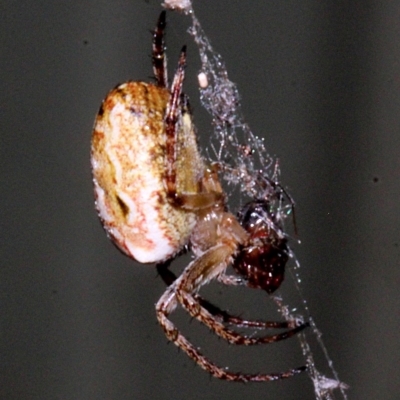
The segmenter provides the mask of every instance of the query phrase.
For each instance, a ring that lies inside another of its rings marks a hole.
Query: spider
[[[308,323],[249,321],[230,315],[199,296],[199,288],[215,279],[226,285],[243,285],[264,290],[271,293],[281,285],[288,256],[286,240],[266,200],[255,200],[244,206],[238,218],[228,211],[224,194],[218,176],[218,164],[207,165],[199,152],[187,97],[182,92],[186,59],[186,47],[182,48],[176,72],[169,87],[164,40],[166,22],[164,10],[160,16],[153,34],[152,57],[155,83],[136,82],[130,81],[118,86],[109,93],[101,105],[93,130],[91,157],[96,205],[100,219],[108,235],[122,252],[141,263],[157,263],[157,269],[168,286],[156,305],[157,318],[169,340],[173,342],[199,365],[216,377],[231,381],[269,381],[290,377],[305,370],[304,366],[280,373],[252,374],[230,372],[211,361],[183,336],[168,317],[179,304],[194,318],[204,324],[214,333],[233,344],[252,345],[275,342],[291,337],[306,327]],[[177,278],[168,268],[169,262],[188,247],[194,253],[194,259]],[[260,337],[248,337],[228,327],[281,328],[288,330],[278,334]],[[239,275],[227,275],[226,270],[231,264]]]

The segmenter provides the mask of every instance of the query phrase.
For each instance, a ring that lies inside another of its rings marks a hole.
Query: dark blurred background
[[[70,1],[3,1],[0,6],[1,76],[0,104],[1,198],[0,354],[0,399],[248,399],[313,399],[313,388],[307,375],[276,383],[242,385],[212,379],[167,341],[156,321],[154,305],[165,288],[152,266],[142,266],[120,254],[106,238],[94,210],[89,158],[91,129],[99,104],[109,89],[126,80],[148,80],[151,75],[151,33],[161,8],[159,2],[154,0]],[[251,1],[203,1],[194,1],[195,11],[216,50],[223,55],[231,78],[239,86],[245,116],[254,132],[264,137],[270,153],[280,157],[283,184],[295,199],[299,234],[302,244],[294,248],[300,262],[303,292],[341,379],[350,385],[349,399],[399,399],[398,367],[400,363],[399,324],[400,186],[400,111],[400,3],[396,1]],[[303,363],[297,339],[257,348],[236,349],[217,340],[202,327],[177,313],[178,324],[203,351],[224,366],[251,372],[282,371]],[[192,98],[199,135],[205,144],[211,129],[197,100],[196,74],[200,64],[186,29],[191,21],[187,17],[169,12],[167,37],[170,66],[173,70],[182,44],[189,43],[187,90]],[[216,283],[205,291],[219,304],[246,315],[275,307],[264,297],[254,300],[250,290],[231,289],[224,291]],[[321,358],[318,365],[326,372],[326,364]]]

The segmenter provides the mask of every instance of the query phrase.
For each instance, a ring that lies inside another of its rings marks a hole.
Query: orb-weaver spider
[[[91,158],[97,210],[104,227],[111,239],[125,254],[142,263],[158,263],[158,271],[169,286],[156,305],[157,317],[168,338],[183,350],[199,365],[216,377],[233,381],[267,381],[290,377],[302,371],[305,367],[295,368],[283,373],[261,374],[234,373],[218,366],[204,356],[181,334],[168,317],[179,304],[192,316],[204,324],[219,336],[231,343],[249,345],[275,342],[292,336],[306,327],[308,323],[247,321],[230,315],[203,299],[198,294],[200,287],[215,279],[226,285],[244,285],[263,289],[270,293],[280,285],[289,253],[285,236],[269,211],[267,200],[254,200],[243,208],[239,219],[226,210],[225,196],[218,178],[218,168],[216,164],[207,165],[198,151],[195,128],[192,123],[187,97],[182,92],[187,49],[182,48],[177,70],[169,88],[166,57],[164,49],[165,12],[161,12],[153,38],[153,66],[156,83],[128,82],[118,86],[107,95],[96,118],[92,139],[92,151]],[[196,257],[177,278],[167,268],[169,260],[188,246]],[[290,330],[275,335],[256,338],[246,336],[228,328],[228,325],[262,328],[281,328]],[[233,265],[239,275],[233,276],[224,273],[229,265]]]

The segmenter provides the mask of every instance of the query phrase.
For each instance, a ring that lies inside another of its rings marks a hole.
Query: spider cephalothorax
[[[248,203],[241,209],[238,217],[239,221],[249,234],[250,237],[246,244],[242,247],[235,259],[234,267],[237,272],[245,277],[250,287],[266,290],[268,293],[272,293],[279,288],[284,278],[285,267],[289,257],[289,250],[287,246],[287,239],[283,234],[273,215],[269,210],[270,207],[269,203],[263,200],[256,200]]]
[[[125,254],[143,263],[157,263],[160,274],[169,285],[156,306],[157,317],[168,338],[183,350],[203,368],[219,378],[236,381],[267,381],[290,377],[302,371],[305,367],[295,368],[283,373],[263,374],[234,373],[218,366],[206,357],[182,335],[168,317],[179,304],[194,318],[206,325],[219,336],[234,344],[253,345],[278,341],[292,336],[308,325],[294,322],[276,322],[248,321],[231,315],[201,298],[198,294],[200,287],[214,279],[228,285],[242,285],[264,289],[268,292],[275,290],[283,277],[283,269],[287,259],[286,239],[274,228],[272,216],[257,202],[248,206],[240,220],[226,210],[225,195],[219,182],[217,166],[205,163],[198,150],[195,130],[182,88],[186,61],[185,46],[181,52],[177,70],[170,87],[168,80],[164,47],[165,11],[160,15],[153,37],[153,63],[156,83],[128,82],[118,86],[107,95],[96,118],[93,132],[91,158],[97,210],[108,235]],[[190,247],[195,258],[177,278],[167,268],[169,260],[181,252],[185,246]],[[250,337],[232,330],[231,326],[289,329],[285,332],[261,337]],[[226,275],[226,268],[233,263],[243,277]],[[271,223],[262,226],[262,215]],[[262,284],[259,277],[267,275]],[[272,270],[273,280],[267,278]],[[261,254],[255,254],[261,246]]]

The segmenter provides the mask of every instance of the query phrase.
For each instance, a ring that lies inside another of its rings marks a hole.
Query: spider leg
[[[157,25],[153,33],[152,54],[153,71],[157,82],[157,86],[168,88],[168,82],[167,59],[165,52],[165,41],[164,41],[166,22],[166,12],[162,11],[160,15],[158,20]]]
[[[165,332],[167,338],[180,348],[201,367],[217,378],[230,381],[247,382],[258,382],[273,381],[291,377],[304,371],[308,368],[304,366],[281,373],[261,374],[248,374],[229,372],[224,368],[214,364],[211,360],[206,357],[183,336],[168,317],[170,313],[174,311],[178,303],[175,291],[172,284],[166,291],[157,303],[156,308],[158,320]]]
[[[224,323],[241,327],[262,329],[273,328],[281,328],[285,329],[290,328],[290,329],[295,328],[300,325],[296,320],[288,321],[271,321],[249,320],[243,320],[242,318],[229,315],[224,311],[209,303],[205,300],[199,298],[199,302],[211,313],[216,316],[220,315],[220,317]],[[217,277],[217,280],[221,283],[225,285],[232,286],[244,286],[252,288],[249,283],[245,278],[239,276],[222,274]],[[304,323],[305,327],[309,327],[309,323]],[[203,303],[208,303],[206,305]]]
[[[166,110],[164,120],[166,140],[165,145],[165,172],[164,181],[168,199],[174,206],[182,208],[186,210],[196,211],[212,206],[223,199],[222,190],[219,185],[216,190],[212,190],[212,182],[217,181],[216,177],[216,171],[212,168],[204,168],[203,160],[198,158],[198,154],[193,152],[191,149],[197,149],[195,130],[191,120],[187,99],[182,92],[186,62],[186,46],[183,46],[180,57],[177,70],[174,76],[171,88],[171,93]],[[196,171],[196,174],[189,175],[185,173],[187,171]],[[210,190],[199,190],[208,185],[211,186]],[[204,176],[200,183],[198,176]]]
[[[180,102],[182,91],[182,87],[184,79],[184,73],[186,62],[186,46],[182,48],[177,71],[174,77],[171,89],[171,95],[167,107],[165,118],[166,148],[166,176],[165,178],[167,191],[170,198],[175,200],[177,196],[177,148],[179,144],[178,139],[179,131],[180,127],[178,125],[181,114]]]
[[[266,329],[270,328],[283,329],[293,328],[297,326],[295,322],[279,321],[246,320],[240,317],[232,315],[207,300],[203,299],[200,295],[196,294],[192,296],[199,302],[199,304],[203,307],[213,316],[217,319],[226,324],[245,328]],[[156,266],[158,273],[166,284],[169,287],[177,278],[175,274],[169,269],[169,267],[173,259],[170,259],[163,263],[157,264]],[[243,278],[232,276],[228,276],[224,274],[216,278],[226,284],[232,284],[237,285],[240,283],[226,283],[225,278],[229,278],[228,282],[236,278],[240,280],[242,285],[247,284]]]
[[[294,328],[298,326],[295,321],[273,321],[251,320],[244,319],[240,317],[232,315],[197,295],[192,296],[198,301],[200,305],[206,309],[212,316],[227,325],[236,326],[240,328],[265,329],[290,329]]]
[[[221,283],[228,286],[248,286],[248,284],[247,280],[242,277],[239,276],[223,274],[219,276],[218,275],[217,280]]]
[[[168,291],[173,292],[181,305],[188,311],[191,316],[204,324],[211,330],[224,339],[233,344],[246,345],[252,345],[270,343],[286,339],[294,335],[308,326],[307,323],[297,326],[290,330],[275,335],[271,335],[255,338],[246,336],[229,329],[200,303],[196,297],[197,292],[201,286],[207,283],[218,276],[224,273],[230,260],[232,253],[232,247],[221,244],[213,247],[188,265],[180,276],[169,286]]]

